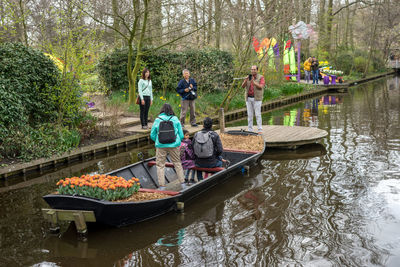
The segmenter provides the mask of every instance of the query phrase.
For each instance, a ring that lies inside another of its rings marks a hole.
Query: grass
[[[214,115],[220,104],[223,100],[225,96],[226,91],[215,91],[211,93],[200,93],[196,101],[196,112],[199,122],[205,117]],[[313,87],[308,85],[293,83],[286,83],[286,82],[279,85],[274,85],[264,90],[264,101],[267,101],[280,98],[280,97],[297,94],[309,89]],[[161,93],[155,92],[153,98],[153,104],[150,108],[149,117],[152,121],[157,117],[161,108],[164,103],[169,103],[173,108],[176,115],[180,114],[181,102],[181,97],[175,92],[167,92],[164,98]],[[125,93],[123,92],[113,92],[108,101],[108,105],[118,105],[130,113],[139,113],[139,106],[135,104],[128,106]],[[244,99],[244,92],[239,89],[239,93],[234,96],[230,104],[230,110],[240,109],[246,107]]]
[[[201,120],[205,117],[209,116],[213,116],[225,96],[225,92],[217,91],[219,92],[207,93],[200,93],[196,101],[196,111],[198,119]],[[153,120],[157,117],[162,107],[165,103],[169,103],[173,108],[176,115],[180,114],[181,102],[181,97],[175,92],[167,92],[164,98],[161,93],[155,92],[153,98],[153,104],[150,108],[149,113],[149,118]],[[123,92],[113,92],[108,101],[108,104],[118,105],[125,106],[126,111],[132,113],[139,113],[139,105],[132,105],[128,106],[125,93]],[[231,109],[241,108],[245,107],[244,96],[241,94],[234,97],[231,102]]]

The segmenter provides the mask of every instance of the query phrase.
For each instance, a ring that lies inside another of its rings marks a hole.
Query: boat
[[[232,150],[225,149],[222,156],[230,162],[230,165],[225,168],[221,167],[215,168],[194,168],[205,173],[204,180],[188,186],[181,186],[179,182],[175,171],[173,165],[167,156],[165,172],[166,183],[179,185],[179,190],[158,190],[158,183],[155,157],[147,159],[142,159],[141,161],[107,173],[107,175],[123,177],[128,180],[134,177],[138,178],[141,185],[140,192],[157,192],[166,194],[168,197],[160,199],[137,202],[119,202],[103,200],[83,196],[73,195],[49,194],[42,197],[52,209],[43,209],[44,216],[55,225],[58,220],[66,220],[75,221],[78,231],[86,232],[86,227],[85,222],[95,222],[101,224],[119,227],[136,223],[150,219],[164,214],[174,210],[183,211],[184,204],[214,186],[226,180],[233,174],[248,169],[249,164],[254,164],[261,156],[264,152],[265,148],[265,143],[262,151]],[[243,131],[232,130],[225,133],[236,135],[257,135],[256,133]]]

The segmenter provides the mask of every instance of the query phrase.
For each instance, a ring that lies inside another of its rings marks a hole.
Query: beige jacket
[[[256,87],[258,86],[253,85],[254,89],[254,100],[257,101],[261,101],[263,100],[263,96],[264,86],[261,88]],[[251,83],[251,81],[247,81],[245,93],[245,101],[247,101],[248,90],[249,90]],[[255,81],[256,82],[259,84],[261,79],[263,76],[259,74],[257,74]]]

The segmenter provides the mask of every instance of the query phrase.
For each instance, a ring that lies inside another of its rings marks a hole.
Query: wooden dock
[[[302,145],[315,143],[328,135],[327,131],[312,127],[294,126],[268,125],[263,125],[263,129],[262,134],[264,139],[266,143],[267,148],[270,147],[278,148],[295,149]],[[238,126],[236,127],[231,127],[225,128],[225,132],[231,130],[247,130],[247,126]],[[217,132],[219,133],[219,129]]]

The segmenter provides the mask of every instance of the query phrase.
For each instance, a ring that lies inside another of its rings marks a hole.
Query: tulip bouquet
[[[124,178],[115,176],[103,175],[95,174],[97,175],[83,175],[80,177],[75,177],[62,179],[57,182],[57,191],[59,194],[70,195],[77,195],[90,197],[105,200],[111,201],[124,199],[129,197],[135,193],[137,193],[140,187],[139,179],[133,177],[129,180],[125,180]]]

